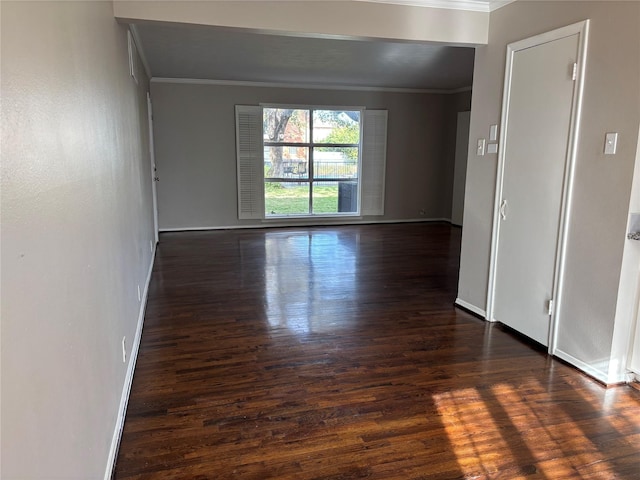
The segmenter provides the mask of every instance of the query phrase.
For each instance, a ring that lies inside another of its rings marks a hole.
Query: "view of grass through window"
[[[265,213],[266,217],[294,215],[299,216],[322,215],[353,215],[359,212],[358,197],[360,138],[360,111],[345,110],[263,108],[265,203]]]
[[[307,214],[309,211],[309,190],[308,186],[301,186],[295,183],[287,183],[287,184],[267,182],[265,185],[265,210],[273,215],[275,214],[284,215],[294,215]],[[338,210],[338,185],[326,186],[315,185],[313,193],[313,213],[318,214],[325,214],[336,213]]]

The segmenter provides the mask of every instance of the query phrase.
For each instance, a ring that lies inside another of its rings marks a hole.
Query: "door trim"
[[[149,92],[147,92],[147,105],[148,121],[149,143],[149,147],[151,175],[152,199],[153,216],[154,226],[154,239],[156,245],[159,241],[159,236],[157,196],[157,185],[156,187],[157,170],[155,162],[154,137],[153,124],[153,114],[151,98]]]
[[[571,203],[575,164],[577,151],[584,84],[589,25],[589,19],[574,24],[509,44],[507,48],[499,143],[499,148],[493,216],[492,235],[487,296],[487,320],[495,323],[494,310],[498,245],[500,236],[500,203],[502,198],[505,162],[504,154],[509,120],[508,107],[510,103],[513,62],[515,53],[519,51],[578,34],[578,52],[576,78],[573,93],[567,154],[566,154],[560,217],[559,234],[555,258],[554,278],[553,285],[554,311],[551,315],[548,344],[549,353],[555,354],[557,327],[561,316],[562,296],[567,243],[568,226],[571,212]]]

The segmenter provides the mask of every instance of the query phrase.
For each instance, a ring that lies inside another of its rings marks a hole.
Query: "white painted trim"
[[[334,222],[327,222],[317,223],[313,218],[308,222],[295,221],[291,222],[278,222],[259,224],[242,225],[220,226],[186,227],[160,228],[160,233],[167,232],[196,231],[219,230],[250,229],[278,228],[283,227],[313,227],[336,226],[361,225],[366,224],[421,223],[433,223],[440,222],[451,223],[451,219],[441,218],[430,218],[387,220],[367,220],[365,219],[353,221],[345,221],[338,219]]]
[[[388,139],[388,110],[365,110],[362,115],[361,132],[361,146],[360,155],[358,195],[359,195],[359,212],[364,216],[383,216],[385,212],[385,204]]]
[[[586,71],[588,38],[589,34],[589,19],[564,28],[568,32],[577,32],[579,36],[578,45],[577,72],[576,83],[574,91],[569,133],[569,145],[565,167],[563,196],[561,202],[560,220],[553,294],[555,305],[550,321],[549,342],[549,353],[553,354],[557,346],[557,340],[558,328],[561,318],[564,284],[564,278],[567,254],[568,234],[573,194],[575,167],[577,155],[584,86],[584,79]]]
[[[334,105],[300,104],[274,103],[259,103],[258,105],[263,108],[311,110],[343,111],[359,111],[361,114],[367,108],[364,106],[354,106],[346,105],[338,106]],[[317,142],[306,141],[308,142],[291,142],[296,145],[310,146],[319,144]],[[271,141],[273,142],[263,142],[269,146],[275,146],[280,145],[284,142]],[[361,147],[361,145],[356,143],[357,144],[349,144],[353,146]],[[343,146],[346,144],[334,144],[337,146]],[[327,145],[323,143],[322,145]]]
[[[148,125],[149,141],[150,166],[151,174],[152,203],[154,224],[154,242],[158,244],[158,209],[156,177],[157,175],[157,168],[155,162],[154,132],[153,125],[153,108],[149,91],[146,96],[147,100]]]
[[[266,224],[277,222],[281,222],[284,220],[292,220],[294,221],[299,220],[304,222],[308,222],[328,220],[329,221],[335,220],[339,221],[346,218],[356,221],[364,217],[358,213],[337,213],[335,214],[316,214],[312,215],[306,214],[301,214],[297,215],[293,214],[289,215],[285,214],[281,215],[271,215],[260,220]]]
[[[472,304],[460,299],[461,298],[456,298],[456,299],[454,303],[459,306],[472,312],[486,319],[486,311]]]
[[[141,339],[151,277],[155,260],[156,250],[156,246],[154,245],[144,289],[141,300],[135,336],[130,353],[129,363],[125,377],[113,435],[110,448],[104,475],[104,480],[111,480],[113,473],[124,425],[125,417],[131,388]]]
[[[510,90],[512,70],[512,58],[513,52],[508,49],[505,69],[505,73],[500,130],[498,152],[498,161],[495,186],[495,193],[492,224],[492,232],[487,293],[486,307],[488,320],[494,322],[494,310],[493,306],[495,295],[495,271],[497,267],[497,248],[499,240],[499,224],[500,206],[503,189],[504,165],[504,148],[506,141],[506,130],[508,123],[508,108],[510,97]]]
[[[152,79],[150,68],[144,52],[143,45],[136,24],[129,24],[129,29],[137,48],[137,51],[148,79]]]
[[[483,12],[490,12],[490,0],[405,0],[355,0],[364,2],[389,4],[428,8],[434,8],[452,10],[457,10]]]
[[[437,8],[451,10],[457,10],[483,12],[492,12],[517,0],[355,0],[358,1],[391,4],[429,8]]]
[[[553,295],[556,305],[551,320],[549,335],[549,353],[555,354],[558,322],[560,318],[567,240],[567,234],[576,155],[577,150],[586,61],[586,53],[589,19],[574,24],[509,44],[507,50],[501,120],[498,161],[494,205],[487,299],[487,318],[494,322],[495,278],[497,263],[497,255],[500,233],[499,212],[503,189],[505,158],[505,145],[508,132],[508,106],[510,102],[510,95],[512,71],[514,54],[518,51],[574,35],[579,35],[578,52],[578,77],[574,88],[567,157],[565,163],[558,246],[556,251]]]
[[[263,128],[263,107],[251,105],[235,105],[236,172],[238,220],[261,220],[265,214],[265,190],[263,153],[264,155]]]
[[[601,370],[576,358],[569,354],[557,348],[553,355],[565,361],[574,366],[586,374],[600,382],[606,385],[614,383],[621,383],[617,381],[610,381],[607,372]],[[625,382],[623,378],[622,382]]]
[[[180,78],[152,77],[149,82],[154,83],[185,84],[228,86],[238,86],[264,88],[314,89],[327,90],[361,91],[380,92],[416,94],[456,94],[473,90],[471,86],[463,87],[455,89],[428,89],[381,87],[357,86],[317,84],[309,84],[247,81],[218,80],[206,79]]]

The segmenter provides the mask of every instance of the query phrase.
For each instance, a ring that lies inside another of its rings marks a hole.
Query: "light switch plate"
[[[482,138],[483,139],[478,139],[477,144],[477,153],[476,151],[477,156],[483,156],[485,155],[485,151],[486,139]]]
[[[497,124],[495,124],[490,126],[490,130],[489,141],[496,141],[497,139]]]
[[[604,152],[605,155],[613,155],[616,153],[618,136],[617,131],[612,133],[606,133],[605,139]]]
[[[496,143],[489,143],[487,146],[487,153],[490,154],[496,154],[498,151],[498,144]]]

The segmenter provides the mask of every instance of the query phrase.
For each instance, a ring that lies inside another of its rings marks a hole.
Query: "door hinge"
[[[554,300],[549,300],[548,303],[548,312],[547,312],[549,316],[552,316],[554,312]]]
[[[575,63],[573,64],[572,75],[572,79],[574,82],[577,78],[577,67],[578,67],[577,63]]]

